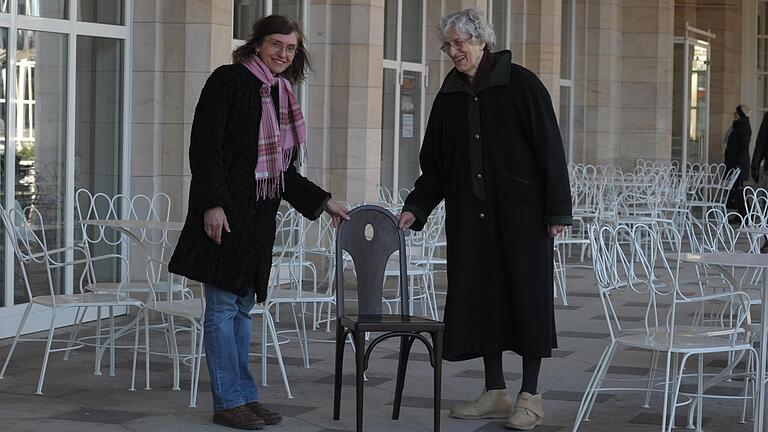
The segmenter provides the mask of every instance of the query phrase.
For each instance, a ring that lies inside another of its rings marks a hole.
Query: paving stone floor
[[[20,344],[4,380],[0,381],[0,432],[47,431],[51,432],[174,431],[192,432],[226,430],[210,423],[212,411],[208,375],[204,364],[201,375],[198,408],[188,408],[189,373],[185,370],[182,376],[182,391],[171,391],[171,362],[162,356],[153,356],[151,366],[152,390],[128,391],[130,380],[131,350],[118,350],[117,376],[108,376],[105,357],[103,376],[93,375],[93,348],[75,351],[70,361],[62,361],[62,353],[52,354],[42,397],[34,394],[42,358],[42,344]],[[543,362],[540,384],[545,399],[546,419],[536,432],[571,431],[580,399],[597,361],[608,342],[608,334],[591,269],[572,265],[568,269],[569,306],[564,306],[556,299],[559,347],[552,358]],[[353,431],[355,423],[354,408],[353,360],[349,346],[346,351],[341,421],[332,421],[333,346],[331,333],[316,331],[310,333],[311,337],[325,341],[309,343],[311,368],[303,368],[299,346],[294,340],[281,345],[294,398],[287,399],[274,358],[269,360],[268,387],[259,387],[265,405],[281,412],[285,419],[281,425],[268,427],[267,431],[326,432]],[[397,344],[393,341],[380,345],[372,355],[365,392],[365,431],[432,431],[432,371],[425,351],[416,345],[410,361],[400,421],[390,419],[397,359]],[[580,426],[580,431],[660,431],[660,396],[655,394],[650,409],[641,408],[645,393],[600,394],[589,422]],[[444,364],[442,431],[505,431],[502,420],[453,420],[447,413],[451,405],[478,396],[483,388],[482,360]],[[704,431],[750,431],[753,424],[739,424],[741,401],[709,398],[704,405]],[[646,375],[651,355],[639,350],[622,350],[616,356],[608,377],[623,379],[641,378]],[[519,390],[521,361],[515,354],[506,353],[504,359],[508,388],[512,394]],[[618,315],[641,321],[644,311],[642,300],[628,295],[626,299],[618,298]],[[739,394],[744,383],[735,381],[717,386],[713,392],[723,395]],[[725,363],[724,355],[706,356],[707,372],[715,372]],[[255,318],[252,349],[258,353],[261,321]],[[283,310],[279,329],[289,329],[292,325],[288,308]],[[257,380],[260,376],[260,358],[252,357],[251,368]],[[0,360],[5,358],[11,340],[0,341]],[[153,336],[153,348],[164,345],[160,336]],[[445,290],[444,277],[438,277],[438,291]],[[682,412],[678,422],[684,429],[685,421]],[[188,346],[188,340],[181,337],[181,346]],[[67,329],[58,332],[66,337]]]

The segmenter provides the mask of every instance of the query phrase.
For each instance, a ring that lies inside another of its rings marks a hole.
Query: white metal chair
[[[744,292],[729,292],[693,296],[682,292],[677,284],[680,248],[674,267],[669,266],[659,235],[649,226],[637,225],[631,229],[624,226],[594,226],[589,230],[595,274],[611,339],[611,343],[602,354],[582,400],[573,428],[575,432],[583,419],[588,419],[592,407],[599,392],[623,390],[648,391],[663,385],[663,398],[662,431],[673,429],[676,407],[689,402],[679,402],[680,386],[685,374],[685,366],[691,356],[698,356],[697,392],[685,395],[697,404],[697,424],[700,430],[702,415],[701,404],[704,392],[703,356],[714,353],[755,352],[750,343],[749,326],[749,298]],[[619,347],[630,347],[647,351],[652,354],[652,367],[659,353],[667,353],[663,380],[657,383],[652,372],[645,387],[609,387],[604,385],[609,367]],[[645,299],[647,305],[643,328],[633,329],[623,323],[611,299],[623,291]],[[712,327],[679,326],[677,322],[687,306],[695,307],[706,302],[716,302],[721,308],[720,330],[715,331]],[[663,324],[659,326],[658,301],[668,298],[669,308]],[[725,311],[734,311],[736,319],[726,319]],[[628,239],[629,247],[621,247]]]
[[[0,207],[0,217],[13,246],[15,254],[19,262],[29,301],[26,308],[0,375],[3,378],[18,342],[34,341],[47,342],[36,393],[41,395],[50,353],[80,348],[83,344],[72,344],[71,339],[67,341],[56,340],[56,342],[68,342],[65,348],[52,348],[53,338],[57,315],[68,309],[75,309],[75,316],[82,310],[92,307],[100,308],[105,307],[111,310],[115,307],[135,307],[142,311],[144,305],[142,301],[129,297],[118,288],[114,294],[86,293],[80,288],[77,294],[60,294],[56,292],[53,274],[60,269],[85,265],[85,269],[95,262],[111,260],[122,264],[121,282],[125,280],[128,272],[128,264],[124,257],[116,254],[109,254],[91,258],[84,249],[76,246],[52,249],[48,248],[45,235],[46,228],[41,214],[36,208],[31,206],[22,211],[14,209],[7,212]],[[24,327],[33,307],[48,308],[52,314],[47,339],[21,338]],[[49,295],[33,296],[29,278],[29,266],[40,265],[45,266]],[[110,350],[110,368],[114,372],[114,349],[116,340],[123,332],[115,332],[114,322],[111,322],[108,343]],[[84,281],[95,283],[90,272],[83,270],[79,280],[81,288]],[[106,347],[101,345],[97,340],[96,371],[98,371],[101,355]],[[70,251],[80,257],[66,262],[65,254]]]
[[[203,292],[199,298],[186,298],[174,299],[172,295],[173,288],[176,284],[186,286],[185,278],[170,274],[164,279],[158,275],[168,264],[157,260],[150,260],[146,265],[147,279],[150,287],[151,293],[144,310],[137,318],[136,323],[132,369],[131,390],[135,389],[136,366],[141,322],[143,317],[145,343],[144,347],[145,357],[145,389],[150,390],[150,374],[149,365],[150,347],[149,328],[150,330],[149,311],[159,312],[164,318],[164,328],[170,341],[169,348],[169,353],[160,353],[165,356],[170,354],[173,359],[173,390],[180,390],[180,359],[182,355],[179,351],[176,335],[178,330],[174,323],[176,318],[182,319],[191,323],[189,328],[191,340],[189,357],[191,362],[190,399],[189,407],[196,407],[197,391],[203,352],[203,333],[205,302]]]

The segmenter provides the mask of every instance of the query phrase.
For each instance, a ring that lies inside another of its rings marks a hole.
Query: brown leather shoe
[[[250,409],[245,404],[233,408],[220,411],[215,411],[213,415],[213,423],[230,428],[245,430],[259,430],[263,428],[266,423]]]
[[[279,413],[270,410],[266,408],[257,401],[252,402],[245,404],[254,414],[262,419],[266,425],[274,425],[278,424],[283,420]]]

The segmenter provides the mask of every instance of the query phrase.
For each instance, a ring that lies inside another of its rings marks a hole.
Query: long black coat
[[[410,211],[418,218],[412,228],[419,230],[432,210],[444,199],[446,208],[448,290],[444,318],[446,325],[444,358],[453,362],[512,349],[523,356],[548,357],[557,345],[553,301],[553,244],[545,226],[552,224],[571,224],[570,188],[561,136],[548,92],[538,78],[525,68],[511,63],[511,54],[505,50],[499,54],[495,66],[474,95],[455,69],[448,74],[434,102],[420,155],[421,172],[403,210]]]
[[[733,121],[730,134],[727,141],[724,160],[727,169],[740,168],[739,181],[747,180],[750,176],[750,162],[749,149],[751,138],[751,128],[748,116]]]
[[[275,217],[281,199],[257,200],[254,170],[258,159],[257,144],[261,113],[260,89],[263,84],[242,64],[220,66],[209,77],[202,91],[194,115],[189,153],[191,180],[188,211],[184,227],[169,265],[169,271],[243,296],[253,287],[259,303],[265,299],[271,264],[272,247],[275,239]],[[284,173],[284,191],[282,197],[306,217],[315,219],[321,215],[323,204],[330,198],[329,194],[298,173],[293,165]],[[222,232],[222,243],[217,245],[204,234],[204,210],[218,206],[223,207],[232,233]],[[278,107],[276,87],[272,89],[273,104]]]

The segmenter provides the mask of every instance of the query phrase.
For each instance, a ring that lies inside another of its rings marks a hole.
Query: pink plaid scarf
[[[267,199],[279,197],[284,188],[284,173],[291,163],[295,147],[299,147],[298,151],[305,152],[306,138],[305,122],[299,105],[288,80],[279,76],[275,77],[257,55],[243,64],[263,83],[260,91],[262,110],[258,140],[258,156],[255,174],[257,185],[257,199]],[[271,88],[277,84],[279,91],[279,123],[271,95]]]

